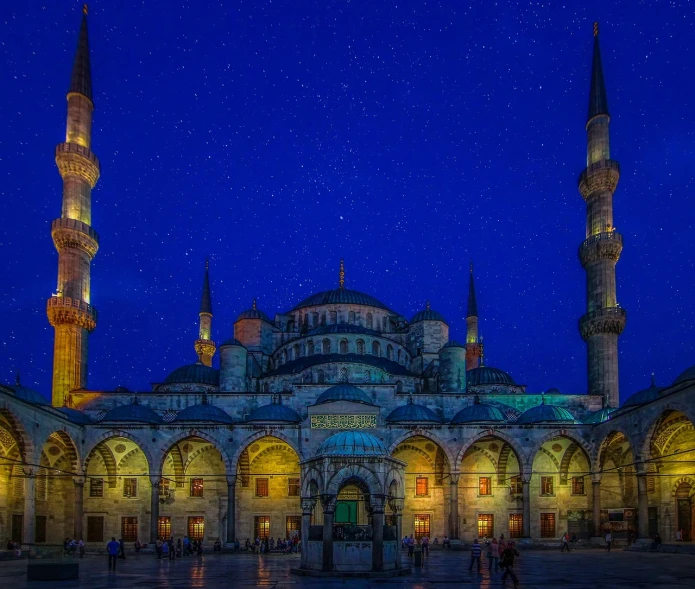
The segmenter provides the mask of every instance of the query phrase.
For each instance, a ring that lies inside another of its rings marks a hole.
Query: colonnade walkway
[[[126,561],[119,560],[116,573],[108,573],[106,557],[89,555],[80,560],[80,579],[76,581],[52,582],[26,582],[26,560],[0,562],[0,584],[17,589],[62,588],[121,589],[201,587],[205,589],[266,587],[273,589],[318,589],[344,587],[359,589],[394,587],[400,589],[451,589],[465,587],[501,587],[501,573],[490,575],[484,567],[482,574],[468,571],[470,556],[468,552],[437,551],[432,553],[421,569],[417,569],[409,576],[390,579],[334,579],[299,577],[290,574],[290,568],[299,565],[298,555],[206,554],[201,557],[189,557],[175,561],[159,561],[150,554],[129,555]],[[609,553],[601,549],[580,549],[567,554],[554,550],[523,550],[515,566],[521,589],[547,589],[551,588],[576,589],[590,587],[613,589],[641,587],[679,589],[691,589],[695,578],[695,561],[691,554],[675,554],[632,552],[616,550]],[[486,568],[487,564],[484,556],[481,561]]]

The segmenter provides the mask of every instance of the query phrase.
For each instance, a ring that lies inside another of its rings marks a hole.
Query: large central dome
[[[294,306],[292,310],[296,310],[308,307],[336,304],[352,304],[369,306],[389,310],[389,308],[383,303],[370,295],[354,290],[343,288],[337,288],[337,289],[321,292],[311,295]]]

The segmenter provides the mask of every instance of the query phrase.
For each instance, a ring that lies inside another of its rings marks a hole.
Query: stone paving
[[[407,577],[374,580],[362,579],[331,579],[299,577],[290,574],[289,569],[298,565],[299,559],[297,555],[208,554],[201,557],[190,557],[173,562],[156,560],[152,555],[129,555],[126,561],[119,560],[117,573],[106,572],[106,557],[88,555],[80,561],[80,581],[48,582],[27,582],[25,575],[26,561],[0,562],[0,583],[12,589],[53,587],[103,589],[119,589],[203,587],[207,589],[260,587],[272,589],[317,589],[346,586],[352,588],[437,589],[502,587],[499,573],[490,575],[486,569],[480,574],[468,572],[469,556],[467,552],[434,552],[424,566]],[[516,567],[521,589],[561,587],[565,589],[592,588],[620,589],[624,587],[684,589],[695,587],[695,558],[687,554],[669,554],[614,551],[610,553],[597,549],[560,554],[559,550],[523,551]]]

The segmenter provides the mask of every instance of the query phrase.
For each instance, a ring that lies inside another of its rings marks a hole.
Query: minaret
[[[626,312],[617,304],[615,267],[623,247],[621,235],[615,231],[612,202],[620,173],[618,162],[610,159],[609,130],[610,121],[599,46],[598,23],[594,23],[594,42],[587,128],[587,167],[580,175],[578,184],[580,193],[586,202],[586,239],[579,248],[579,256],[587,277],[587,312],[579,321],[580,334],[587,344],[588,378],[588,394],[602,395],[605,406],[619,407],[618,360],[618,338],[626,325]]]
[[[58,275],[56,293],[47,300],[48,320],[55,330],[52,393],[52,404],[59,407],[68,404],[70,390],[87,387],[88,334],[96,327],[97,313],[90,300],[90,264],[98,249],[98,235],[91,226],[91,192],[97,182],[100,172],[99,161],[90,149],[93,105],[87,22],[87,6],[84,4],[82,21],[70,86],[67,95],[67,121],[66,140],[56,147],[55,160],[63,182],[62,212],[60,217],[52,222],[51,233],[58,255]]]
[[[466,321],[467,330],[466,341],[466,366],[468,371],[479,366],[479,362],[481,355],[481,346],[479,341],[478,324],[478,314],[474,283],[473,264],[472,261],[470,265],[469,288]]]
[[[340,263],[339,276],[339,289],[342,289],[341,290],[345,288],[345,274],[344,261],[341,257]]]
[[[195,343],[195,350],[200,362],[206,366],[212,366],[212,359],[216,350],[215,342],[211,340],[212,309],[209,276],[209,262],[206,261],[205,271],[199,318],[199,338]]]

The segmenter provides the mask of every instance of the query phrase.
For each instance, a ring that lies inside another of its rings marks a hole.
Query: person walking
[[[170,537],[169,542],[168,540],[169,554],[169,560],[175,560],[176,556],[176,548],[173,537]]]
[[[482,548],[478,541],[477,537],[471,547],[471,558],[470,565],[468,570],[471,571],[475,562],[477,562],[477,572],[480,573],[481,571],[481,563],[480,561]]]
[[[110,542],[107,544],[108,564],[109,571],[113,570],[115,573],[116,567],[116,561],[119,553],[120,547],[119,542],[117,542],[115,537],[112,537]]]
[[[496,538],[494,536],[490,544],[489,561],[489,570],[492,574],[493,568],[496,573],[499,569],[499,559],[500,555],[499,548],[499,544]]]
[[[570,537],[568,533],[569,532],[564,532],[566,533],[562,536],[561,543],[561,552],[565,552],[564,551],[566,548],[569,553],[570,551],[569,543]]]
[[[125,548],[125,544],[122,538],[118,540],[119,546],[119,553],[118,557],[125,560],[126,559]]]
[[[155,548],[157,559],[161,559],[162,557],[163,551],[162,553],[163,543],[162,541],[158,536],[155,543]]]
[[[165,559],[170,558],[169,549],[169,543],[165,541],[161,543],[160,552],[158,556],[159,559],[163,558]]]
[[[425,535],[421,539],[422,554],[423,560],[428,557],[429,553],[429,537]]]
[[[514,585],[514,589],[517,589],[518,585],[518,579],[513,568],[514,566],[514,558],[519,556],[519,553],[516,551],[514,542],[510,542],[507,547],[501,555],[500,560],[500,566],[505,569],[505,571],[502,576],[502,581],[503,587],[506,583],[506,578],[510,576]]]
[[[609,530],[606,534],[605,538],[606,546],[606,551],[609,552],[611,551],[612,538],[612,534]]]
[[[414,553],[415,540],[414,539],[413,534],[412,534],[407,538],[408,556],[410,558],[412,558]]]

